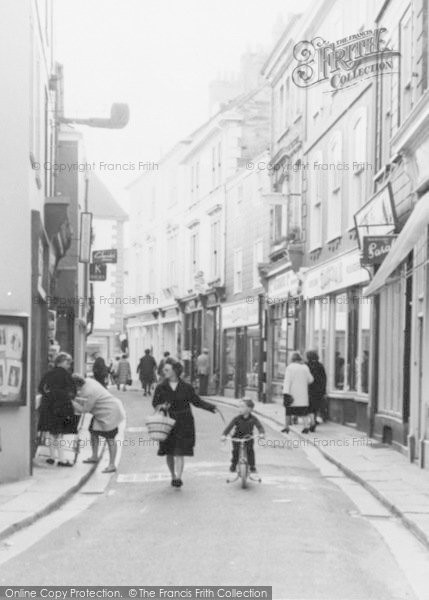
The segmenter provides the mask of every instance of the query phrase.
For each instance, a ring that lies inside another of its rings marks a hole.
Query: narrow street
[[[27,531],[28,549],[1,565],[0,584],[12,585],[72,585],[130,585],[134,583],[160,585],[272,585],[274,598],[310,598],[337,600],[415,600],[415,596],[386,543],[371,522],[356,511],[356,506],[335,483],[335,479],[324,476],[301,449],[256,447],[257,461],[262,483],[251,483],[248,490],[242,490],[238,483],[228,485],[229,446],[221,444],[222,421],[218,416],[196,409],[197,444],[195,457],[188,460],[185,468],[184,487],[179,490],[171,487],[164,460],[156,456],[156,446],[149,445],[144,427],[145,417],[152,412],[149,400],[137,392],[120,393],[127,410],[127,426],[119,470],[103,495],[99,495],[89,507],[42,537],[32,536],[31,528]],[[265,424],[267,440],[285,439]],[[226,420],[232,418],[234,410],[222,407]]]

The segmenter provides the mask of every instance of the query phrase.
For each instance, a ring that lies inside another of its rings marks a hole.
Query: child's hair
[[[241,402],[242,402],[247,405],[247,407],[251,409],[252,410],[254,409],[255,405],[252,399],[248,398],[241,398]]]

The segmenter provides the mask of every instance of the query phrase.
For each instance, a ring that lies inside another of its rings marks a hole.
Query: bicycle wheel
[[[248,471],[248,467],[247,463],[243,462],[239,464],[239,475],[241,479],[241,486],[244,490],[247,486]]]

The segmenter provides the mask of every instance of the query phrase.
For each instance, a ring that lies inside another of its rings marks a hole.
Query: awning
[[[379,293],[381,288],[386,284],[388,278],[397,267],[403,262],[422,236],[424,235],[429,224],[429,194],[425,194],[417,204],[407,221],[403,229],[396,240],[387,256],[370,284],[363,295],[368,296]]]

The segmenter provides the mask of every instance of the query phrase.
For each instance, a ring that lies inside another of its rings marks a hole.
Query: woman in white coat
[[[304,362],[299,352],[293,352],[291,356],[291,362],[286,368],[283,388],[284,400],[284,404],[286,411],[286,426],[282,431],[288,434],[289,430],[290,420],[291,416],[298,416],[303,417],[304,423],[303,433],[308,433],[310,424],[308,415],[309,409],[309,398],[308,387],[314,380],[308,367]]]

